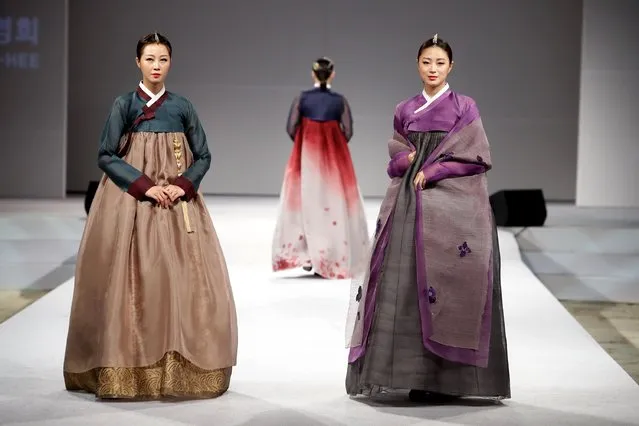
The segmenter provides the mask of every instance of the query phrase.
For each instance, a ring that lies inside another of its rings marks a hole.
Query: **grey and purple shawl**
[[[353,362],[365,354],[366,342],[373,320],[377,283],[383,263],[392,223],[389,219],[394,211],[403,176],[410,165],[408,155],[416,149],[406,136],[411,132],[448,131],[447,135],[426,160],[421,168],[428,183],[426,189],[418,190],[415,233],[417,296],[419,303],[424,348],[445,359],[477,366],[487,366],[490,335],[492,278],[492,216],[487,187],[486,171],[492,169],[489,145],[476,104],[471,98],[448,91],[421,112],[413,113],[423,102],[421,95],[400,103],[395,114],[394,136],[388,143],[390,161],[387,172],[392,179],[380,209],[370,262],[363,278],[353,280],[347,335],[350,351],[349,362]]]

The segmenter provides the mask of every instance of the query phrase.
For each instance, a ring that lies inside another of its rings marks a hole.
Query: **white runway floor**
[[[68,281],[0,326],[0,425],[111,425],[152,426],[175,425],[255,426],[384,425],[620,425],[639,424],[639,387],[563,308],[521,261],[514,237],[509,233],[500,230],[504,305],[509,349],[513,398],[498,404],[471,403],[443,406],[418,406],[401,399],[379,402],[351,399],[344,392],[347,351],[344,347],[344,324],[349,282],[329,281],[305,277],[303,272],[275,275],[270,272],[270,244],[277,207],[275,199],[219,197],[206,199],[227,258],[237,304],[239,324],[239,358],[228,393],[215,400],[179,402],[97,402],[89,395],[65,392],[62,377],[62,364],[73,281]],[[378,204],[370,201],[366,206],[372,232]]]

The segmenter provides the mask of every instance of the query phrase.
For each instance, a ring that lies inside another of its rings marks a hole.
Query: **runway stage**
[[[97,402],[90,395],[65,392],[62,376],[62,363],[73,282],[69,280],[0,326],[0,425],[130,425],[134,426],[195,425],[235,426],[244,425],[312,426],[327,425],[620,425],[639,424],[639,387],[603,350],[525,266],[520,257],[516,241],[511,233],[500,229],[503,292],[512,382],[512,399],[498,404],[471,403],[443,406],[418,406],[400,398],[373,402],[349,398],[344,390],[347,351],[344,347],[344,325],[349,282],[315,279],[302,271],[277,275],[270,272],[270,246],[277,208],[276,198],[206,197],[226,256],[238,309],[239,331],[239,357],[228,394],[214,400],[178,402]],[[77,246],[83,226],[82,200],[67,201],[0,201],[0,275],[15,274],[18,267],[24,268],[24,274],[56,256],[66,257],[64,251]],[[371,233],[379,201],[366,201]],[[26,261],[18,265],[31,252],[33,267]],[[65,267],[72,268],[72,258]]]

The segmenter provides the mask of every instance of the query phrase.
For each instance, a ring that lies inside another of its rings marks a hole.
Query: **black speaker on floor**
[[[490,202],[495,218],[497,226],[510,227],[534,227],[543,226],[547,217],[547,212],[546,205],[542,189],[527,189],[525,190],[502,190],[497,192],[490,196]]]
[[[88,215],[89,211],[97,190],[99,185],[99,181],[90,181],[87,190],[85,197],[84,204],[86,214]]]

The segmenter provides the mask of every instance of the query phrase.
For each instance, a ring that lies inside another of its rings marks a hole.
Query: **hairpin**
[[[437,44],[438,38],[438,34],[436,34],[434,35],[432,40],[433,44]]]

